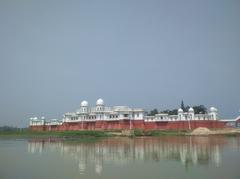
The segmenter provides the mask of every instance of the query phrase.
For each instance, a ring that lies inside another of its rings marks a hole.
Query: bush
[[[134,136],[144,136],[144,131],[140,129],[134,129]]]

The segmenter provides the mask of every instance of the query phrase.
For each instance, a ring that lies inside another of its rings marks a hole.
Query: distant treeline
[[[0,126],[0,132],[7,131],[21,131],[25,129],[26,128],[21,128],[9,126]]]
[[[155,108],[155,109],[152,110],[147,113],[147,115],[151,116],[155,116],[153,115],[160,113],[165,113],[169,115],[177,115],[178,113],[178,109],[171,109],[173,110],[168,109],[160,111],[157,111],[159,110]],[[196,105],[192,107],[194,109],[194,113],[197,114],[206,114],[207,112],[207,108],[203,105]],[[190,106],[187,106],[185,107],[182,101],[181,106],[181,107],[185,113],[186,112],[189,110]]]

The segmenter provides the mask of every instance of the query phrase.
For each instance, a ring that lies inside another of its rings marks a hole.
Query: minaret
[[[80,112],[84,114],[86,114],[88,111],[88,102],[84,100],[84,101],[81,102],[80,108]]]
[[[185,110],[185,108],[183,100],[181,102],[181,107],[180,107],[184,112]]]
[[[217,120],[217,109],[215,107],[211,107],[210,110],[211,121],[212,120]]]
[[[104,118],[104,113],[103,115],[104,109],[104,103],[103,98],[102,100],[101,98],[97,100],[96,103],[96,112],[98,113],[97,116],[97,120],[103,120]]]
[[[178,120],[184,120],[183,111],[182,107],[181,109],[180,107],[178,110]]]
[[[190,107],[188,111],[189,115],[189,119],[191,120],[195,120],[194,111],[194,110],[191,106],[191,109]]]

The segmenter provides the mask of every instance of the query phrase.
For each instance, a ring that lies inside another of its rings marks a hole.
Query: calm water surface
[[[88,179],[113,179],[150,179],[154,178],[165,179],[191,179],[195,178],[214,179],[240,179],[240,137],[158,137],[156,138],[137,138],[133,139],[127,138],[110,138],[93,141],[83,142],[47,140],[12,140],[0,139],[0,179],[77,179],[81,178]]]

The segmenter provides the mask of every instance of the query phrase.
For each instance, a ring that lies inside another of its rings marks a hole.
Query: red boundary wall
[[[52,125],[34,126],[30,126],[30,130],[31,129],[35,131],[61,131],[88,130],[117,130],[132,129],[153,130],[181,130],[194,129],[199,127],[216,128],[223,128],[225,127],[225,123],[220,121],[206,121],[201,120],[187,121],[170,121],[162,122],[164,121],[152,122],[144,122],[144,120],[136,120],[132,121],[128,120],[121,120],[117,121],[103,121],[81,122],[70,122],[66,123],[66,122],[61,125]]]

